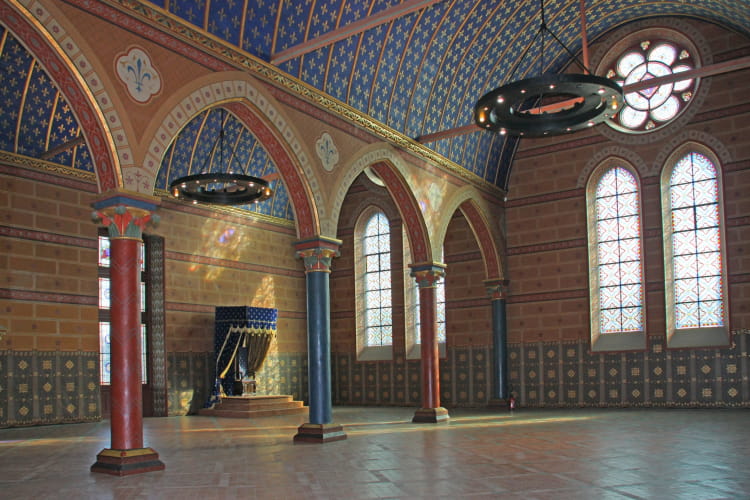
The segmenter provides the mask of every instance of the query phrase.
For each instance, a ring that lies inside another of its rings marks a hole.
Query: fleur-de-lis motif
[[[153,66],[147,54],[142,50],[138,48],[132,48],[128,53],[119,57],[116,65],[118,75],[126,86],[130,94],[137,102],[142,103],[149,101],[151,97],[159,92],[161,88],[161,82],[159,74]]]

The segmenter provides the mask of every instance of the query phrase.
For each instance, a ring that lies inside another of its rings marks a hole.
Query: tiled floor
[[[679,499],[750,498],[750,410],[671,410],[649,409],[554,410],[484,411],[452,410],[449,424],[411,424],[414,408],[355,408],[335,407],[333,421],[344,425],[349,439],[322,445],[292,442],[296,429],[307,417],[271,417],[248,421],[197,416],[145,419],[145,445],[156,449],[167,470],[123,477],[88,472],[98,452],[110,445],[109,422],[25,428],[0,429],[0,499],[172,498],[177,499],[349,499],[372,498]]]

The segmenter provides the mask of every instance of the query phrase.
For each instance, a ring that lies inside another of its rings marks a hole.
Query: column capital
[[[305,267],[305,272],[330,272],[332,259],[340,255],[339,249],[342,241],[330,238],[320,237],[307,240],[298,241],[294,244],[296,256],[302,259]]]
[[[487,293],[492,300],[496,300],[507,299],[509,291],[509,280],[494,279],[492,280],[485,280],[484,283]]]
[[[109,235],[112,238],[135,238],[139,239],[142,237],[143,229],[150,221],[157,225],[159,221],[159,216],[141,208],[122,205],[118,205],[105,208],[101,210],[95,210],[92,214],[92,218],[94,222],[100,222],[108,227]]]
[[[411,269],[410,275],[415,278],[417,283],[420,288],[424,288],[435,287],[440,278],[445,275],[446,264],[434,262],[427,262],[429,263],[413,264],[408,265]]]
[[[160,203],[159,199],[155,197],[148,197],[135,193],[120,191],[113,191],[104,194],[91,204],[95,210],[92,215],[93,222],[100,222],[107,226],[110,238],[141,238],[143,229],[148,222],[159,223],[159,216],[154,214]]]

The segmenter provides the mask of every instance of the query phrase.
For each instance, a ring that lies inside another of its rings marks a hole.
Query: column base
[[[294,437],[294,442],[301,442],[324,443],[346,439],[347,435],[343,431],[343,427],[338,424],[319,424],[305,423],[298,428],[298,432]]]
[[[487,402],[487,407],[493,409],[500,409],[511,410],[510,405],[510,398],[503,399],[497,398],[498,399],[492,398]]]
[[[159,460],[158,453],[151,448],[139,448],[126,450],[108,449],[104,449],[98,454],[96,463],[91,466],[91,472],[97,472],[120,476],[136,474],[153,471],[164,470],[166,465]]]
[[[435,423],[446,422],[450,418],[447,410],[441,406],[436,408],[421,408],[416,411],[412,421],[414,423]]]

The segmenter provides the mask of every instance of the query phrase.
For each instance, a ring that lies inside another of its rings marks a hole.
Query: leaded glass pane
[[[709,228],[696,229],[695,233],[695,245],[696,251],[702,254],[714,251],[718,248],[719,240],[719,227],[713,227]]]
[[[608,196],[597,199],[597,219],[599,220],[608,219],[616,217],[618,207],[617,202],[617,198],[614,196]]]
[[[628,216],[626,217],[620,217],[618,225],[618,238],[623,239],[638,238],[640,233],[639,219],[638,216]]]
[[[668,66],[672,65],[677,58],[677,50],[674,46],[667,44],[662,43],[654,46],[649,53],[648,59],[652,61],[658,61]]]
[[[695,210],[691,207],[686,207],[684,208],[676,209],[672,211],[672,228],[674,232],[689,230],[692,230],[696,226],[695,217]]]
[[[675,317],[677,328],[692,328],[723,325],[723,309],[722,268],[720,244],[717,170],[708,158],[697,153],[689,153],[676,164],[670,178],[670,195],[673,225],[672,244],[674,283]]]
[[[109,384],[111,377],[111,347],[110,324],[105,322],[99,322],[99,329],[100,351],[100,382],[103,384]]]
[[[675,280],[675,300],[679,303],[698,301],[698,278],[685,278],[681,279]]]
[[[620,113],[620,122],[628,128],[633,129],[641,128],[646,121],[648,117],[648,113],[645,111],[640,111],[628,106],[623,108]]]
[[[141,344],[142,378],[142,384],[146,384],[148,381],[147,351],[146,334],[146,325],[142,324],[141,327]]]
[[[689,302],[687,303],[680,303],[675,305],[676,323],[678,329],[687,328],[694,328],[700,326],[698,312],[698,303],[694,302]]]
[[[620,268],[619,264],[608,264],[599,266],[599,281],[601,287],[606,286],[610,286],[613,284],[620,284]]]
[[[642,301],[641,280],[639,200],[637,180],[630,172],[623,168],[615,167],[604,173],[598,183],[596,193],[597,221],[597,254],[599,270],[599,283],[600,329],[601,333],[612,333],[642,328],[640,314]]]
[[[722,283],[720,278],[715,276],[711,276],[709,277],[703,277],[699,278],[698,282],[700,297],[701,300],[712,301],[721,300],[722,291],[721,287]]]
[[[699,228],[718,227],[719,223],[719,217],[718,204],[712,203],[713,204],[695,207],[695,227]]]
[[[110,244],[110,239],[105,236],[99,236],[98,241],[99,250],[98,265],[101,267],[110,267],[110,257],[111,253]]]
[[[641,324],[642,312],[641,307],[624,307],[622,310],[622,318],[621,331],[628,332],[642,330],[642,322]]]
[[[620,286],[609,286],[607,287],[602,287],[600,290],[600,307],[603,309],[610,309],[614,308],[618,306],[620,302]]]
[[[617,73],[623,78],[630,74],[633,69],[638,66],[644,62],[644,56],[640,53],[636,52],[632,52],[623,56],[619,61],[617,65]]]
[[[99,278],[99,309],[110,309],[110,303],[111,283],[109,278]]]
[[[377,212],[368,221],[365,228],[363,243],[365,266],[365,320],[366,330],[365,339],[367,345],[385,345],[390,344],[390,334],[384,333],[384,327],[390,327],[391,319],[391,284],[390,261],[390,227],[387,219],[382,212]]]
[[[621,263],[620,268],[620,279],[622,284],[641,284],[641,268],[640,261],[635,261],[633,262],[625,262]]]
[[[723,326],[723,305],[722,301],[717,300],[715,301],[703,301],[700,305],[700,326],[707,327]]]
[[[621,287],[621,305],[624,307],[639,307],[642,302],[641,292],[641,288],[640,284],[635,284],[631,285],[625,285]]]
[[[618,129],[637,133],[654,130],[675,119],[686,105],[680,98],[683,94],[692,94],[697,88],[697,80],[687,79],[676,84],[668,82],[625,94],[623,107],[612,119],[611,125]],[[618,75],[618,82],[622,81],[621,86],[633,84],[690,70],[695,67],[692,55],[681,47],[670,43],[662,43],[652,44],[644,41],[627,50],[606,72],[608,76]],[[677,57],[683,53],[686,57]]]
[[[638,204],[638,194],[634,192],[629,193],[625,193],[617,197],[618,201],[617,208],[619,217],[632,216],[637,216],[639,211]]]
[[[685,207],[693,207],[694,203],[693,186],[690,184],[679,184],[672,187],[670,191],[671,205],[673,209],[677,209]]]
[[[698,264],[697,275],[702,277],[715,276],[720,276],[722,268],[721,261],[721,257],[719,252],[712,252],[701,254],[698,260]]]
[[[620,261],[636,261],[640,260],[640,243],[638,239],[630,239],[626,240],[620,241]]]
[[[702,205],[714,203],[717,197],[716,187],[716,183],[715,179],[708,179],[695,182],[694,187],[694,205]]]
[[[598,221],[597,225],[598,241],[612,241],[618,239],[618,221],[615,219],[607,219]]]
[[[689,254],[685,255],[677,256],[673,257],[675,279],[696,277],[698,270],[698,260],[695,254]]]
[[[622,326],[620,309],[604,309],[600,311],[601,333],[613,333],[621,331]]]
[[[370,273],[378,270],[380,266],[380,260],[379,255],[375,254],[376,255],[367,255],[365,258],[365,272]]]

